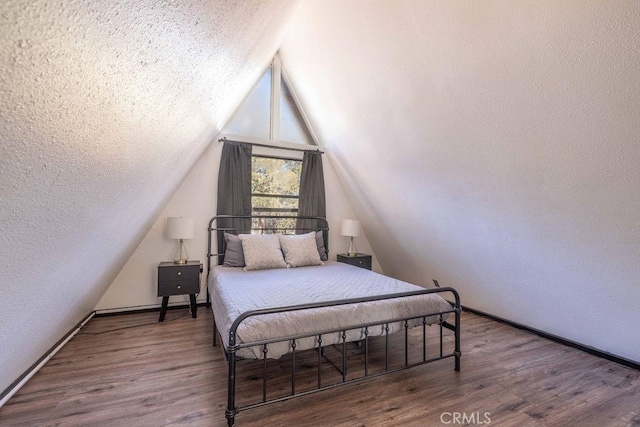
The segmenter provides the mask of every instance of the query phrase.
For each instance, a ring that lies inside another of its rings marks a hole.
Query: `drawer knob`
[[[358,261],[359,264],[362,264],[362,261]]]
[[[178,284],[177,289],[181,289],[181,285],[179,285]]]
[[[181,272],[178,272],[177,275],[180,276],[181,274]]]

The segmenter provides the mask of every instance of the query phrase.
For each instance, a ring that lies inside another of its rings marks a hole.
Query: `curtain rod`
[[[269,148],[281,150],[286,150],[302,152],[317,152],[324,155],[324,152],[317,149],[306,149],[287,147],[282,147],[274,146],[266,144],[257,143],[241,141],[235,141],[229,140],[225,137],[219,139],[219,142],[236,142],[248,144],[254,146]]]

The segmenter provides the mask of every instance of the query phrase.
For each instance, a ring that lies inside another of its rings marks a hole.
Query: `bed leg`
[[[230,332],[230,336],[228,352],[228,402],[227,407],[225,410],[225,416],[227,420],[228,427],[233,427],[235,423],[235,416],[237,412],[235,405],[235,375],[236,365],[235,354],[236,350],[235,341],[235,336]]]
[[[454,368],[456,372],[460,372],[460,361],[461,357],[460,338],[460,329],[461,308],[458,300],[455,309],[455,366]]]

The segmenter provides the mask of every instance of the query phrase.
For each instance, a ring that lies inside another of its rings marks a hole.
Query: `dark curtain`
[[[298,216],[311,216],[326,217],[326,208],[324,178],[322,160],[322,154],[318,151],[306,151],[304,154],[301,173],[298,212]],[[296,225],[297,233],[304,233],[314,229],[317,229],[324,226],[324,223],[314,220],[308,220],[298,219]]]
[[[223,146],[219,171],[218,188],[217,215],[251,215],[251,165],[252,145],[231,141],[225,141]],[[239,233],[250,233],[251,219],[227,219],[217,219],[217,228],[231,228]],[[223,233],[217,233],[218,247],[218,253],[224,249],[224,238]]]

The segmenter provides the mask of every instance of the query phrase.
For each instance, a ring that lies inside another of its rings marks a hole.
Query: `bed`
[[[304,217],[313,227],[290,225],[283,228],[281,219],[290,218],[284,216],[252,217],[219,215],[210,220],[208,232],[208,247],[207,304],[211,306],[214,320],[213,339],[215,347],[219,332],[228,363],[228,397],[225,415],[229,426],[233,426],[238,412],[327,389],[450,357],[454,358],[454,371],[460,371],[460,298],[453,288],[426,289],[360,268],[328,260],[319,265],[246,271],[243,267],[224,265],[225,252],[229,258],[228,237],[249,232],[246,223],[239,229],[237,219],[251,221],[251,233],[288,234],[297,232],[301,235],[317,233],[318,251],[328,253],[328,222],[323,218]],[[257,359],[264,362],[262,400],[242,406],[236,405],[236,362],[240,359]],[[267,360],[286,356],[291,357],[291,391],[287,396],[267,399]],[[317,352],[317,388],[296,393],[296,356],[306,352]],[[323,384],[320,373],[322,364],[326,363],[324,351],[333,345],[342,349],[342,365],[337,367],[343,378],[339,383]],[[370,357],[370,340],[380,337],[385,342],[386,362],[382,372],[370,373],[368,368]],[[363,354],[364,372],[356,378],[348,378],[347,346],[357,344]],[[399,367],[389,367],[389,337],[404,334],[404,363]],[[422,360],[409,362],[408,330],[422,328]],[[427,357],[427,325],[436,325],[440,330],[439,355]],[[454,332],[454,349],[449,352],[443,352],[443,328]],[[214,238],[220,248],[215,254],[212,250]],[[237,227],[218,225],[223,219]],[[443,299],[442,294],[453,296],[453,303]],[[454,318],[453,324],[448,322],[449,316]]]

